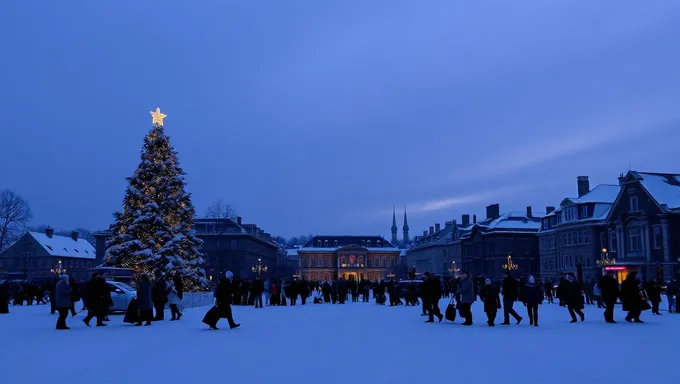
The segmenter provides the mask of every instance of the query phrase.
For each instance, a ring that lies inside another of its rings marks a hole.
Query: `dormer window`
[[[583,219],[584,219],[589,217],[588,210],[588,206],[586,205],[582,205],[580,208],[580,218]]]
[[[364,240],[362,240],[362,246],[366,247],[364,246],[366,246],[366,241]]]
[[[319,249],[322,245],[322,244],[321,240],[317,240],[317,247],[319,247]]]
[[[329,244],[328,240],[324,240],[324,247],[328,247],[329,245]]]
[[[371,245],[371,241],[369,240],[367,240],[366,245],[368,247],[372,246]]]
[[[334,240],[334,247],[337,247],[338,245],[338,240]]]
[[[376,246],[380,248],[382,245],[381,241],[379,240],[376,241]]]

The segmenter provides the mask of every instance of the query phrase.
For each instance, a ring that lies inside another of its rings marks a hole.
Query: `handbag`
[[[456,307],[453,302],[454,298],[452,297],[445,311],[445,317],[447,321],[449,321],[454,322],[457,314]]]

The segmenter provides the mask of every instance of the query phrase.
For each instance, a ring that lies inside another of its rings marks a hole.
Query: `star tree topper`
[[[152,120],[154,125],[159,124],[157,125],[163,126],[163,119],[168,115],[161,113],[160,108],[156,108],[156,110],[151,112],[150,113],[152,117]]]

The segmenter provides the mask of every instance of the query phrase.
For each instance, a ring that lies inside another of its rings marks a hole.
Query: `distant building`
[[[680,252],[680,174],[671,174],[630,171],[619,179],[621,187],[608,214],[606,232],[602,236],[602,242],[607,249],[609,258],[616,258],[616,263],[606,268],[616,272],[620,281],[624,279],[630,271],[637,270],[642,279],[651,280],[669,279],[678,275],[679,270]]]
[[[463,226],[456,223],[456,220],[446,221],[443,229],[438,222],[429,228],[429,230],[423,231],[423,235],[416,237],[406,252],[406,263],[410,272],[416,272],[420,274],[426,272],[430,272],[442,276],[452,274],[454,267],[458,269],[462,268],[462,261],[459,253],[457,256],[454,252],[453,242],[455,235]],[[455,267],[452,262],[456,263]]]
[[[409,229],[406,210],[404,210],[403,224],[402,229],[402,240],[398,240],[398,229],[396,219],[396,212],[393,207],[393,219],[391,229],[391,242],[395,247],[404,249],[408,247],[411,242],[409,235]]]
[[[302,278],[309,280],[332,280],[341,276],[348,280],[377,280],[385,278],[396,269],[402,251],[380,236],[352,236],[315,236],[296,251],[299,258],[299,272]]]
[[[258,273],[252,270],[260,264],[262,268],[266,267],[266,271],[262,270],[261,277],[278,276],[278,267],[283,250],[269,235],[254,224],[243,224],[240,216],[235,221],[229,218],[209,219],[195,219],[195,226],[196,234],[204,242],[200,250],[206,262],[204,266],[207,276],[211,279],[219,279],[227,270],[231,270],[237,278],[254,278]],[[112,236],[110,231],[93,232],[97,246],[97,257],[100,261],[105,259],[106,247],[106,241]]]
[[[85,280],[89,278],[88,270],[96,266],[96,250],[88,241],[79,237],[78,232],[72,232],[71,236],[54,235],[54,229],[48,227],[42,232],[27,232],[0,254],[0,267],[5,270],[8,274],[19,275],[28,280],[41,280],[56,277],[56,272],[63,271],[77,280]]]
[[[617,185],[601,184],[590,190],[588,176],[578,176],[577,181],[578,197],[563,199],[558,208],[546,207],[547,215],[542,218],[541,229],[538,234],[539,240],[541,278],[546,279],[557,279],[567,273],[571,273],[584,280],[598,278],[601,274],[601,268],[596,264],[608,247],[607,238],[607,216],[621,188]]]
[[[519,267],[513,272],[517,275],[527,275],[532,274],[540,277],[538,240],[537,233],[540,229],[542,219],[533,215],[531,207],[527,207],[526,212],[511,212],[501,215],[499,204],[493,204],[486,207],[486,219],[478,223],[474,215],[473,222],[470,227],[463,225],[464,230],[454,242],[454,254],[457,247],[460,251],[462,262],[461,270],[469,273],[474,276],[481,275],[493,278],[501,278],[505,272],[503,266],[507,264],[510,255],[513,264]],[[466,217],[463,224],[467,224],[470,216]]]

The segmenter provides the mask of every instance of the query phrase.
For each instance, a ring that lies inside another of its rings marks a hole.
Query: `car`
[[[111,293],[111,297],[113,302],[113,305],[109,307],[109,312],[125,312],[129,305],[132,300],[136,299],[137,294],[135,288],[125,283],[114,281],[106,281],[108,287]]]

